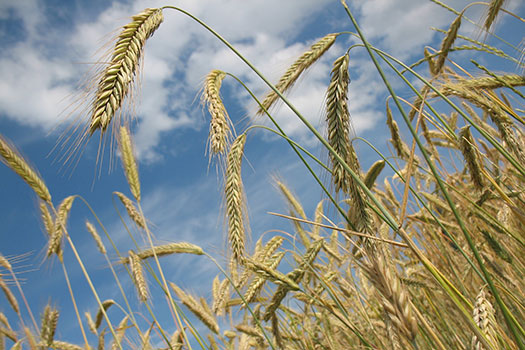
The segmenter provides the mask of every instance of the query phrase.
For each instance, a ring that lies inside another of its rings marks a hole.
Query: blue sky
[[[91,140],[74,171],[61,169],[61,162],[53,162],[55,154],[49,154],[65,125],[79,82],[99,56],[97,51],[130,16],[146,8],[166,5],[170,1],[75,1],[1,0],[0,9],[0,133],[12,141],[39,171],[50,189],[56,205],[67,195],[80,194],[88,201],[124,252],[133,247],[115,211],[112,191],[129,192],[119,164],[109,171],[106,157],[100,177],[95,176],[97,139]],[[213,68],[237,74],[260,97],[267,88],[237,57],[201,27],[179,13],[166,9],[164,22],[146,45],[142,86],[133,130],[143,190],[143,205],[158,242],[187,241],[198,244],[221,261],[225,251],[225,236],[221,201],[222,181],[205,155],[209,117],[200,105],[198,94],[205,76]],[[177,5],[202,19],[229,40],[271,80],[275,81],[312,42],[330,32],[352,31],[352,27],[338,0],[268,0],[242,1],[182,0]],[[30,253],[24,260],[14,263],[33,310],[37,314],[49,300],[60,308],[63,317],[57,338],[75,341],[81,336],[76,329],[59,262],[43,259],[47,240],[40,222],[36,197],[14,173],[2,166],[0,170],[1,230],[0,254],[9,257]],[[253,242],[270,229],[290,230],[289,223],[267,216],[268,211],[286,212],[286,206],[272,183],[272,176],[279,175],[298,195],[310,216],[322,195],[285,143],[260,129],[248,135],[243,173],[248,201]],[[420,56],[424,45],[438,46],[442,37],[429,27],[447,29],[454,16],[428,0],[375,0],[363,2],[349,1],[370,41],[408,62]],[[385,151],[388,136],[383,117],[385,90],[362,49],[351,51],[349,106],[356,134],[370,140]],[[299,82],[290,95],[291,100],[308,119],[322,131],[323,101],[332,63],[354,41],[348,36],[340,36],[334,46]],[[69,226],[72,237],[86,261],[104,299],[117,297],[109,272],[83,225],[86,219],[95,221],[84,205],[77,200],[72,210]],[[184,256],[173,258],[167,267],[169,279],[202,295],[208,293],[216,269],[207,259]],[[239,133],[249,124],[255,110],[254,104],[232,79],[226,79],[222,91],[226,106]],[[290,136],[319,153],[320,148],[300,122],[284,107],[274,115]],[[80,312],[97,309],[70,252],[66,252],[67,265],[80,300]],[[362,146],[357,146],[365,169],[378,158]],[[474,6],[466,15],[477,20],[484,9]],[[523,4],[516,0],[506,3],[508,8],[523,12]],[[446,1],[450,6],[460,9],[469,1]],[[9,312],[6,301],[0,297],[0,311]],[[517,26],[506,17],[498,26]],[[467,24],[462,30],[467,33],[477,30]]]

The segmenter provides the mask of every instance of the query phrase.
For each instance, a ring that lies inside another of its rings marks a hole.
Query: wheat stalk
[[[31,168],[21,155],[17,151],[15,147],[11,146],[0,134],[0,152],[1,160],[23,179],[35,192],[43,201],[51,203],[51,196],[49,191],[43,180],[40,177],[35,170]]]
[[[109,63],[102,73],[99,81],[93,105],[89,131],[91,135],[99,128],[103,134],[106,130],[114,115],[121,107],[137,74],[146,40],[153,34],[163,21],[162,9],[149,8],[132,17],[132,21],[123,27],[119,35],[112,53],[112,57]]]
[[[279,92],[283,93],[290,89],[304,71],[310,67],[314,63],[331,47],[337,37],[338,34],[328,34],[312,45],[310,49],[302,54],[288,69],[283,75],[275,86]],[[262,114],[272,106],[279,96],[272,90],[267,94],[262,103],[263,108],[258,109],[257,114]]]
[[[244,220],[245,216],[244,211],[245,206],[244,197],[241,174],[241,167],[244,147],[246,139],[246,134],[241,134],[233,143],[227,157],[226,177],[225,186],[226,210],[228,221],[228,237],[231,247],[232,260],[242,264],[244,258],[245,228]]]
[[[141,199],[140,184],[137,166],[133,151],[133,147],[130,136],[129,131],[126,126],[121,126],[120,131],[120,140],[119,144],[122,157],[122,161],[124,169],[125,174],[127,179],[132,193],[137,202],[140,202]]]

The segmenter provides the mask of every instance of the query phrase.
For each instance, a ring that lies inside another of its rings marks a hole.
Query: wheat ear
[[[51,347],[52,349],[61,350],[83,350],[85,349],[80,346],[68,342],[60,341],[54,341],[48,346]],[[40,343],[39,346],[46,345],[41,343]]]
[[[54,337],[57,325],[59,313],[56,309],[52,309],[50,305],[46,305],[42,318],[41,333],[40,337],[42,342],[48,347],[52,344]]]
[[[119,144],[122,157],[122,161],[124,169],[125,174],[127,179],[132,193],[137,202],[140,202],[141,199],[140,184],[137,165],[133,151],[133,147],[130,136],[129,131],[126,126],[121,126],[120,131],[120,140]]]
[[[460,27],[464,11],[463,10],[451,24],[443,41],[441,45],[440,53],[436,59],[435,66],[434,71],[435,69],[436,74],[439,74],[443,68],[445,62],[448,55],[448,53],[455,41]]]
[[[16,298],[5,282],[1,277],[1,274],[0,277],[0,288],[4,293],[10,305],[14,311],[18,314],[20,313],[20,310],[18,302]]]
[[[129,92],[140,65],[141,58],[146,40],[151,36],[163,21],[162,9],[149,8],[132,17],[132,21],[124,26],[118,37],[117,41],[113,50],[110,62],[101,74],[93,105],[89,131],[91,135],[98,129],[105,132],[111,121],[115,113],[121,108],[123,101]]]
[[[328,34],[312,45],[310,49],[302,54],[288,69],[280,79],[278,83],[274,86],[282,93],[283,93],[292,87],[302,73],[320,58],[332,45],[335,41],[338,34]],[[274,103],[278,99],[278,95],[272,90],[267,94],[262,103],[263,108],[258,109],[257,114],[263,114],[264,110],[268,110]]]
[[[245,228],[244,220],[245,218],[245,206],[243,188],[242,183],[241,170],[243,151],[246,139],[246,134],[241,134],[233,143],[227,157],[226,180],[225,186],[226,210],[228,221],[228,237],[231,247],[232,260],[242,264],[244,258]]]
[[[133,278],[133,281],[138,293],[139,298],[142,302],[146,302],[148,299],[148,291],[146,281],[144,276],[140,258],[131,250],[128,252],[129,258],[129,263]]]
[[[117,191],[113,193],[116,194],[119,198],[124,206],[127,212],[129,217],[140,227],[144,229],[145,229],[146,225],[145,221],[136,208],[132,201],[122,193]]]
[[[491,28],[491,27],[499,12],[505,2],[505,0],[492,0],[490,3],[486,18],[483,26],[486,31],[488,32]]]
[[[54,252],[62,261],[62,251],[61,247],[63,234],[66,226],[68,217],[73,203],[76,196],[68,196],[61,202],[57,210],[57,214],[53,228],[53,233],[50,237],[48,242],[47,257],[50,257]]]
[[[171,243],[163,245],[158,246],[140,251],[136,255],[142,260],[156,256],[164,256],[166,255],[184,253],[198,255],[203,255],[204,251],[198,246],[190,243],[182,242],[177,243]],[[129,258],[124,257],[119,261],[123,264],[129,263]]]
[[[489,339],[492,344],[497,345],[497,333],[495,329],[497,324],[494,313],[495,313],[493,306],[490,302],[486,297],[484,290],[482,289],[478,295],[475,304],[473,312],[473,316],[474,320],[485,336]],[[484,350],[484,347],[475,334],[472,338],[471,350]]]
[[[125,333],[128,328],[128,321],[129,317],[127,314],[121,321],[117,327],[116,330],[116,337],[113,342],[112,345],[112,350],[117,350],[122,347],[118,345],[121,344],[123,339],[125,335]]]
[[[17,151],[15,147],[11,146],[0,134],[0,152],[1,160],[23,179],[43,201],[51,203],[51,196],[47,187],[36,171],[31,168],[21,155]]]
[[[349,156],[350,139],[349,135],[350,129],[350,116],[347,105],[348,93],[348,87],[350,79],[348,71],[349,55],[345,54],[337,59],[333,65],[330,83],[327,91],[326,104],[326,116],[329,144],[343,160],[347,161]],[[346,171],[341,163],[336,159],[334,155],[330,154],[330,158],[332,165],[332,178],[336,191],[342,190],[347,194],[349,191],[349,175]]]
[[[226,151],[226,149],[230,141],[232,134],[230,127],[231,122],[220,95],[220,90],[222,82],[226,75],[225,72],[218,70],[212,70],[206,77],[203,91],[202,100],[207,107],[211,117],[208,140],[208,144],[210,155],[215,154],[221,154]]]
[[[170,282],[171,287],[177,295],[183,304],[193,313],[212,331],[217,334],[219,334],[219,327],[217,322],[215,318],[198,302],[190,295],[186,293],[176,285],[174,283]]]
[[[483,176],[481,170],[481,164],[479,155],[479,151],[476,146],[472,137],[470,130],[470,126],[466,126],[461,129],[459,135],[460,139],[459,140],[460,149],[465,159],[465,162],[470,174],[473,185],[474,184],[475,188],[482,192],[484,185]]]
[[[87,220],[85,224],[87,230],[92,236],[100,252],[105,255],[107,251],[104,245],[100,236],[96,230],[96,229],[92,223],[88,221]]]
[[[102,302],[102,308],[99,308],[97,312],[94,325],[95,329],[98,329],[102,323],[104,311],[105,313],[109,308],[110,307],[115,304],[115,301],[111,299],[109,299]]]

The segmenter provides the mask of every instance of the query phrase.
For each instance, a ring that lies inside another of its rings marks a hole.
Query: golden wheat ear
[[[94,101],[92,107],[91,119],[88,133],[92,134],[99,128],[103,134],[110,124],[113,117],[122,106],[124,100],[130,91],[130,89],[138,73],[143,52],[146,40],[151,37],[163,21],[162,9],[153,8],[149,8],[132,17],[132,21],[124,26],[118,37],[117,41],[113,50],[111,60],[101,74],[99,79]]]
[[[283,75],[275,86],[277,90],[283,93],[290,89],[298,79],[300,75],[322,57],[322,56],[333,44],[339,34],[333,33],[325,36],[311,46],[309,50],[303,53],[288,69]],[[258,109],[257,114],[261,115],[273,105],[277,101],[279,97],[274,91],[270,91],[266,96],[262,103],[263,108]]]

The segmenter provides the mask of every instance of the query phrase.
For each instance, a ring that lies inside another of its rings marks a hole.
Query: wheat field
[[[144,9],[120,29],[107,59],[93,76],[85,95],[93,97],[71,151],[76,153],[83,143],[97,137],[117,146],[129,192],[110,192],[134,226],[130,234],[148,246],[121,251],[96,213],[85,222],[85,230],[95,242],[90,251],[113,274],[112,288],[119,291],[119,299],[108,299],[96,287],[68,227],[69,214],[85,200],[76,192],[60,200],[52,195],[41,175],[11,142],[0,136],[0,155],[3,163],[26,182],[38,199],[38,215],[49,240],[44,255],[62,269],[65,281],[70,285],[64,253],[72,254],[98,307],[84,313],[75,308],[79,342],[75,344],[61,340],[57,332],[61,308],[52,300],[42,311],[25,304],[24,286],[8,258],[0,255],[1,299],[10,312],[0,312],[0,349],[312,349],[406,349],[525,350],[525,113],[523,45],[505,52],[484,42],[484,35],[499,38],[496,24],[499,16],[513,16],[519,32],[525,19],[505,9],[505,1],[497,0],[456,9],[434,0],[436,11],[452,12],[455,17],[448,29],[439,31],[442,39],[440,47],[421,47],[419,59],[406,63],[369,43],[348,5],[342,0],[339,9],[346,12],[351,32],[326,33],[299,56],[274,85],[223,37],[187,11],[173,6]],[[156,242],[152,223],[144,214],[140,175],[133,138],[133,125],[124,105],[131,97],[141,73],[148,40],[167,19],[163,14],[174,11],[190,17],[222,42],[268,85],[267,94],[257,97],[244,85],[258,107],[253,113],[269,122],[265,127],[254,122],[243,130],[232,120],[220,88],[225,79],[239,79],[232,74],[213,68],[203,81],[201,101],[209,115],[208,155],[222,177],[227,253],[225,260],[188,241]],[[250,146],[250,134],[261,129],[277,135],[297,154],[297,162],[306,165],[305,176],[312,176],[324,197],[317,203],[302,203],[293,190],[293,180],[274,179],[288,209],[287,213],[271,213],[289,223],[290,231],[276,230],[261,236],[251,233],[243,175],[246,165],[245,148]],[[354,49],[364,52],[383,80],[389,95],[384,101],[383,120],[390,132],[386,151],[353,134],[349,105],[360,96],[348,96]],[[326,90],[322,129],[313,126],[285,96],[299,78],[337,43],[344,45],[343,37],[352,37],[356,43],[333,61]],[[201,283],[209,289],[210,299],[183,288],[164,271],[172,258],[179,254],[210,260],[216,268],[216,278]],[[326,160],[313,155],[307,147],[290,138],[276,120],[278,103],[292,110],[326,154]],[[362,169],[360,151],[366,146],[376,157],[368,169]],[[458,33],[465,23],[478,25],[479,34],[468,38]],[[495,70],[485,64],[494,56],[506,62],[507,71]],[[470,6],[485,6],[483,18],[468,18]],[[481,57],[467,65],[460,60],[466,50]],[[161,318],[154,312],[159,306],[170,310],[171,319]],[[70,289],[65,291],[75,306],[77,295]],[[115,318],[107,311],[119,308],[123,317]],[[398,93],[399,89],[411,92],[408,100]]]

